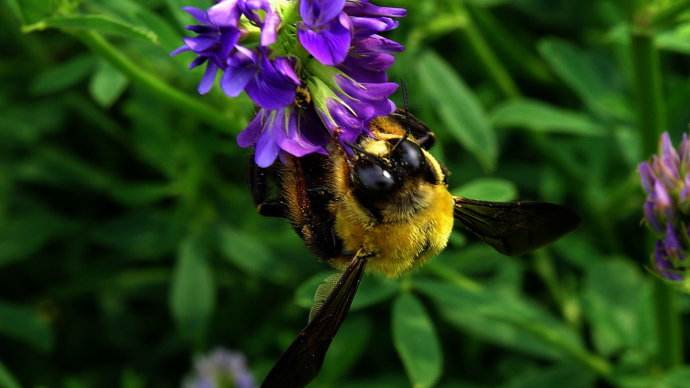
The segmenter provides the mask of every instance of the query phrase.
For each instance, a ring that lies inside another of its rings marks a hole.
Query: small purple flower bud
[[[196,360],[194,366],[193,374],[184,380],[183,388],[219,388],[224,387],[251,388],[255,387],[254,379],[247,367],[245,357],[241,354],[218,348],[212,352]]]
[[[668,256],[673,259],[677,260],[684,259],[684,255],[682,251],[682,247],[677,237],[673,224],[668,221],[666,229],[666,235],[663,241],[665,251]]]
[[[674,147],[667,132],[660,137],[658,154],[653,156],[650,161],[641,163],[638,168],[642,185],[647,195],[643,208],[646,223],[652,230],[661,236],[657,241],[653,257],[653,266],[657,273],[664,278],[671,281],[680,281],[684,279],[685,265],[681,263],[685,261],[688,255],[690,237],[687,227],[687,217],[690,213],[690,164],[686,163],[686,158],[690,158],[690,146],[687,135],[684,134],[679,153]]]

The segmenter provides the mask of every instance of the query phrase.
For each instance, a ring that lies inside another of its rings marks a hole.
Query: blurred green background
[[[455,0],[436,1],[380,0],[375,3],[407,7],[410,14],[392,36],[407,45],[391,76],[408,84],[411,110],[436,131],[440,141],[433,153],[451,169],[450,185],[455,193],[486,200],[540,199],[569,205],[584,219],[582,228],[548,248],[521,258],[502,257],[459,230],[447,250],[427,266],[395,281],[368,275],[313,387],[589,387],[593,386],[688,387],[690,371],[682,366],[688,299],[653,284],[640,209],[643,198],[635,172],[636,163],[652,154],[659,131],[668,129],[676,142],[690,121],[690,15],[687,1]],[[244,353],[256,378],[260,380],[306,321],[315,286],[331,271],[310,254],[286,222],[257,216],[245,186],[249,151],[237,148],[234,139],[254,111],[248,98],[228,100],[218,89],[203,97],[195,93],[201,70],[186,71],[190,56],[171,57],[191,19],[179,9],[184,5],[210,6],[210,0],[2,0],[0,10],[0,386],[93,387],[178,387],[198,356],[219,345]]]

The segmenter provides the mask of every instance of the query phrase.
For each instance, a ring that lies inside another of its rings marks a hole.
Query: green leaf
[[[372,328],[372,322],[364,317],[356,316],[347,319],[339,330],[328,351],[325,358],[323,367],[318,377],[313,383],[316,387],[320,384],[329,385],[336,385],[334,384],[328,384],[335,382],[346,374],[356,363],[368,345],[371,336]]]
[[[98,69],[94,74],[90,81],[89,88],[90,94],[99,105],[106,108],[112,106],[125,90],[129,81],[122,73],[106,62],[100,62]]]
[[[433,386],[441,376],[443,363],[443,356],[437,335],[431,320],[421,302],[413,295],[409,293],[404,293],[397,298],[393,306],[392,317],[392,334],[395,347],[404,365],[413,387],[420,388]]]
[[[555,387],[564,388],[573,388],[592,387],[594,382],[595,376],[589,371],[575,365],[558,365],[556,366],[520,374],[518,377],[510,379],[508,383],[502,386],[505,388],[551,388]]]
[[[564,358],[571,349],[582,349],[577,333],[532,302],[519,296],[494,292],[486,289],[467,288],[440,282],[427,280],[416,280],[413,287],[431,298],[446,321],[459,329],[493,343],[505,346],[512,349],[548,359]],[[558,339],[562,343],[556,344],[540,335],[535,335],[534,330],[524,330],[526,325]],[[567,343],[568,349],[559,346]]]
[[[688,385],[688,381],[690,381],[690,367],[680,367],[675,369],[674,369],[666,374],[661,381],[658,387],[661,388],[686,388]]]
[[[21,23],[23,23],[24,19],[22,11],[17,1],[18,0],[6,0],[5,2],[7,7],[12,13],[17,20]]]
[[[579,112],[571,111],[556,107],[540,101],[525,99],[518,99],[507,102],[495,109],[491,115],[491,121],[495,127],[519,127],[539,133],[559,133],[575,135],[596,136],[606,136],[606,130],[595,122],[588,116]]]
[[[95,63],[94,58],[90,55],[81,55],[75,57],[64,63],[55,66],[51,66],[48,70],[38,75],[32,82],[30,86],[31,93],[37,95],[44,95],[59,92],[69,88],[77,84],[88,76],[92,72]]]
[[[352,304],[351,311],[362,309],[382,302],[393,296],[399,289],[398,284],[394,281],[378,276],[365,276],[361,282]],[[322,282],[328,277],[333,275],[333,272],[323,272],[314,275],[299,286],[295,292],[295,303],[304,308],[310,309],[314,302],[314,296],[317,289]]]
[[[7,388],[19,388],[21,387],[16,379],[2,362],[0,362],[0,387]]]
[[[228,260],[243,271],[249,274],[261,277],[279,284],[282,284],[290,281],[292,272],[285,265],[284,260],[280,261],[273,252],[266,244],[254,235],[224,225],[218,228],[218,243],[219,249],[224,258]]]
[[[156,34],[148,29],[125,22],[114,17],[102,14],[94,15],[75,15],[53,16],[42,20],[33,24],[25,26],[21,29],[25,32],[43,31],[50,28],[67,29],[85,30],[126,37],[127,38],[143,39],[158,44],[158,38]]]
[[[65,230],[68,225],[62,220],[56,216],[45,211],[34,210],[29,212],[23,213],[19,216],[8,220],[4,220],[0,221],[0,267],[4,266],[29,257],[37,252],[50,241],[58,238]]]
[[[627,121],[632,121],[635,117],[621,91],[622,81],[618,70],[605,60],[595,57],[570,43],[559,39],[547,39],[540,42],[539,49],[541,54],[555,72],[587,105],[594,112],[605,117],[610,117]]]
[[[517,197],[517,187],[511,182],[503,179],[495,178],[482,178],[469,182],[453,191],[453,195],[458,195],[467,198],[490,201],[505,202],[515,200]]]
[[[653,314],[651,288],[648,280],[629,259],[614,259],[602,260],[590,264],[585,279],[583,295],[583,310],[590,323],[595,347],[603,355],[614,355],[626,350],[635,350],[651,357],[655,348],[652,318]]]
[[[477,158],[485,169],[490,170],[494,169],[497,161],[498,147],[494,132],[486,115],[477,98],[472,91],[443,59],[431,51],[427,51],[421,55],[417,63],[417,71],[421,84],[429,97],[433,102],[433,106],[444,124],[455,138],[470,152]]]
[[[663,32],[656,36],[656,43],[659,48],[665,50],[676,52],[681,54],[690,55],[690,23],[686,23],[678,26],[669,31]]]
[[[215,289],[214,280],[206,257],[206,253],[198,240],[194,239],[188,239],[181,244],[178,254],[177,262],[174,270],[170,292],[170,308],[180,330],[181,335],[196,342],[203,338],[209,320],[215,307]]]
[[[53,333],[52,329],[46,319],[33,309],[3,302],[0,302],[0,334],[7,337],[23,342],[42,352],[48,352],[52,350],[54,342]]]

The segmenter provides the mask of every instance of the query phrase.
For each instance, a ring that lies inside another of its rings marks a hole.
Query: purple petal
[[[187,52],[192,50],[186,45],[184,45],[172,51],[169,55],[172,56],[176,56],[184,52]]]
[[[192,50],[198,53],[208,49],[218,42],[218,38],[214,36],[206,35],[202,35],[195,37],[186,37],[182,39],[188,47]]]
[[[404,46],[396,41],[389,39],[379,35],[374,34],[363,39],[358,39],[352,44],[355,46],[355,50],[360,51],[366,51],[385,52],[389,53],[400,52],[404,51]]]
[[[387,18],[375,18],[351,17],[352,21],[353,29],[355,31],[355,35],[359,37],[364,37],[381,32],[389,31],[398,27],[399,23],[393,19]]]
[[[382,7],[371,4],[367,1],[360,1],[356,2],[348,2],[345,8],[345,12],[352,16],[379,17],[393,17],[397,18],[406,16],[407,12],[404,8]]]
[[[381,100],[386,99],[390,96],[397,90],[398,86],[396,83],[387,82],[385,83],[360,83],[341,75],[336,75],[336,81],[346,94],[353,98],[360,100]]]
[[[212,62],[208,62],[205,72],[200,83],[198,87],[198,92],[203,95],[208,93],[212,87],[216,77],[218,66]]]
[[[311,27],[320,27],[330,22],[341,14],[345,4],[345,0],[300,0],[300,14],[304,23]]]
[[[678,281],[682,280],[682,276],[675,272],[672,264],[668,258],[662,243],[661,241],[657,241],[654,257],[655,257],[654,263],[656,268],[657,272],[667,279],[673,281]]]
[[[252,120],[244,130],[238,134],[237,139],[237,144],[242,148],[246,148],[254,146],[257,142],[261,134],[263,123],[264,111],[260,110],[255,116]]]
[[[641,180],[642,185],[646,193],[652,193],[653,187],[655,180],[651,167],[648,162],[643,162],[639,164],[638,169]]]
[[[682,247],[677,237],[673,226],[671,222],[667,222],[666,235],[664,241],[664,247],[668,255],[676,259],[680,259],[684,258],[682,251]]]
[[[207,12],[204,10],[195,7],[187,6],[188,7],[184,7],[181,9],[188,13],[193,17],[199,22],[203,24],[210,24],[210,23]]]
[[[282,118],[284,127],[282,129],[286,135],[279,140],[280,148],[294,156],[299,157],[322,150],[322,145],[313,143],[307,137],[302,134],[301,127],[296,113],[292,112],[287,119]]]
[[[291,78],[282,74],[266,56],[262,56],[260,66],[260,70],[250,82],[246,85],[246,91],[255,103],[266,109],[272,110],[282,108],[294,102],[296,90],[296,85]]]
[[[228,65],[226,69],[221,82],[221,86],[226,95],[230,97],[236,97],[243,91],[254,75],[256,74],[257,68],[254,62],[253,58],[249,57],[241,51],[237,51],[228,61]]]
[[[656,214],[654,210],[654,202],[650,200],[645,201],[643,209],[645,218],[650,228],[654,231],[658,233],[662,233],[662,229],[660,223],[657,218]]]
[[[301,81],[299,77],[294,70],[292,62],[288,58],[282,57],[278,57],[272,62],[275,68],[281,75],[286,77],[290,79],[294,84],[296,86],[300,85]]]
[[[326,29],[316,31],[309,29],[306,25],[301,24],[298,30],[298,35],[301,45],[322,64],[331,66],[342,63],[346,58],[351,44],[352,38],[349,19],[346,15],[342,14],[340,18],[336,19],[329,23]]]
[[[690,140],[688,137],[687,133],[683,133],[682,139],[680,147],[680,155],[681,163],[685,169],[690,168]]]
[[[201,56],[196,58],[189,64],[188,68],[190,69],[193,69],[207,62],[208,58],[209,57]]]
[[[277,33],[278,27],[281,23],[281,19],[277,12],[271,12],[266,15],[263,27],[261,31],[260,43],[262,47],[266,47],[275,43],[277,37]]]
[[[255,72],[255,69],[248,67],[234,69],[231,72],[230,68],[226,69],[221,81],[221,87],[225,94],[230,97],[237,97],[245,88],[251,79]]]
[[[266,168],[271,166],[275,161],[279,153],[280,149],[275,139],[271,129],[267,129],[261,135],[256,145],[255,152],[255,162],[259,167]]]
[[[224,0],[211,7],[208,11],[208,17],[211,23],[217,26],[226,27],[237,27],[240,16],[239,8],[237,6],[237,0]]]

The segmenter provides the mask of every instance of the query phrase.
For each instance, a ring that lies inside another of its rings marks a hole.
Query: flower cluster
[[[261,167],[271,166],[280,155],[302,156],[312,153],[326,153],[326,146],[333,138],[346,145],[367,134],[369,122],[379,116],[392,113],[396,107],[389,98],[397,89],[398,85],[388,81],[387,70],[394,64],[394,54],[403,50],[403,45],[379,35],[398,27],[397,18],[405,16],[405,9],[376,6],[368,0],[222,0],[206,10],[190,7],[183,8],[200,23],[187,27],[196,37],[185,38],[184,45],[172,53],[193,52],[197,56],[189,67],[206,64],[206,70],[199,85],[199,92],[205,94],[212,88],[218,72],[222,72],[220,85],[226,96],[235,97],[244,91],[259,108],[256,116],[238,137],[240,147],[256,147],[255,162]]]
[[[656,244],[652,260],[655,271],[665,279],[676,282],[684,281],[690,249],[690,236],[688,228],[690,221],[690,141],[685,133],[678,151],[674,147],[667,132],[661,136],[658,155],[654,155],[650,161],[641,163],[639,169],[642,185],[647,195],[644,207],[645,223],[660,237]]]
[[[240,354],[228,351],[222,348],[218,348],[209,354],[196,360],[194,367],[194,374],[185,380],[183,387],[188,388],[251,388],[255,387],[254,380],[247,368],[245,357]]]

